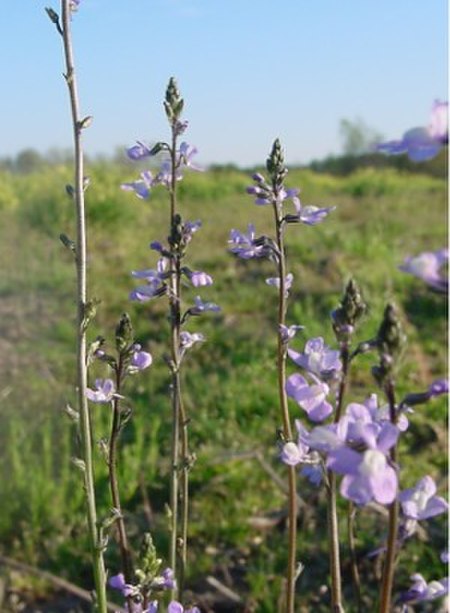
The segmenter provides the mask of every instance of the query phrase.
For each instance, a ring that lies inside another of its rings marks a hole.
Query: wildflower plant
[[[60,236],[62,244],[71,251],[74,257],[76,270],[76,292],[77,314],[76,328],[77,410],[70,409],[70,413],[79,425],[80,449],[76,464],[83,473],[88,528],[95,588],[95,606],[97,613],[106,613],[107,608],[106,595],[106,577],[103,553],[106,546],[97,512],[93,452],[93,434],[91,428],[91,420],[88,403],[87,378],[88,355],[87,348],[87,329],[95,313],[96,299],[88,300],[87,293],[87,260],[85,202],[85,193],[88,183],[84,175],[84,160],[82,144],[82,133],[90,124],[91,116],[81,117],[72,41],[71,26],[72,13],[78,8],[79,1],[69,0],[61,0],[60,15],[50,7],[46,11],[62,40],[64,50],[65,68],[64,78],[67,84],[70,102],[74,148],[74,184],[66,187],[67,194],[74,201],[76,214],[76,236],[74,241],[64,234]],[[95,393],[104,397],[112,390],[99,383]]]
[[[246,234],[232,228],[230,233],[229,250],[238,257],[243,259],[266,258],[274,263],[276,276],[266,280],[267,284],[276,288],[278,295],[277,337],[278,341],[277,358],[277,369],[279,404],[281,414],[283,439],[287,442],[293,439],[292,428],[287,399],[286,374],[286,360],[289,341],[301,327],[300,325],[287,326],[286,321],[288,296],[293,282],[293,275],[287,271],[287,265],[285,247],[285,232],[288,225],[296,224],[315,225],[323,221],[334,207],[321,208],[314,206],[303,206],[298,195],[300,190],[285,187],[285,181],[288,171],[284,163],[284,154],[278,138],[273,144],[266,166],[269,180],[259,173],[253,175],[254,184],[247,188],[247,193],[255,197],[255,204],[259,206],[269,206],[273,209],[274,227],[274,237],[256,236],[254,224],[249,224]],[[295,583],[298,575],[296,554],[297,502],[295,469],[292,460],[288,464],[288,496],[289,518],[288,555],[286,578],[286,612],[293,613],[295,604],[294,599]],[[318,386],[300,397],[312,413],[320,405],[324,390]],[[300,396],[300,387],[310,387],[303,381],[290,381],[290,392],[295,387]],[[293,212],[289,212],[285,209],[290,202],[293,206]],[[295,451],[293,446],[289,451],[295,455]]]
[[[152,148],[140,141],[126,151],[130,160],[139,161],[149,158],[161,159],[159,171],[155,173],[150,170],[143,171],[138,180],[122,184],[122,190],[134,192],[139,199],[150,198],[152,189],[160,185],[167,190],[169,198],[168,235],[167,242],[153,241],[149,247],[159,255],[156,268],[135,271],[131,274],[141,282],[130,294],[130,299],[140,303],[164,297],[168,300],[170,329],[170,354],[165,358],[171,375],[170,395],[172,406],[171,487],[170,510],[171,523],[170,564],[177,580],[177,588],[173,585],[172,594],[182,594],[187,561],[189,498],[189,473],[195,457],[189,450],[188,431],[189,419],[183,402],[182,391],[181,368],[187,353],[194,345],[205,340],[203,334],[187,330],[185,326],[191,319],[209,312],[218,312],[221,307],[211,302],[204,302],[198,294],[191,304],[184,307],[183,283],[196,289],[212,285],[213,279],[207,272],[191,269],[185,262],[188,247],[193,237],[202,226],[199,220],[190,221],[183,218],[179,210],[177,187],[186,169],[201,171],[193,159],[198,150],[186,142],[179,142],[189,123],[181,119],[184,103],[175,81],[172,77],[166,91],[164,107],[170,130],[170,142],[157,142]]]

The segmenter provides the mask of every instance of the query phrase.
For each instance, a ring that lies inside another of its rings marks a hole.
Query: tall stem
[[[177,570],[178,554],[178,522],[179,487],[180,453],[179,446],[181,417],[180,412],[180,367],[179,358],[180,336],[180,280],[181,276],[179,255],[176,246],[171,242],[170,248],[171,258],[170,264],[172,272],[170,280],[170,316],[171,338],[172,382],[171,384],[172,416],[171,474],[171,529],[170,552],[170,564],[175,576],[178,580],[178,588],[180,585],[180,574]],[[177,212],[176,185],[176,133],[174,127],[172,127],[171,159],[172,173],[170,189],[170,232],[172,233]],[[173,599],[177,596],[177,590],[173,589],[171,593]]]
[[[330,559],[331,587],[331,593],[332,609],[333,613],[339,613],[344,610],[342,604],[341,575],[340,553],[339,544],[339,530],[337,510],[337,496],[336,475],[332,471],[328,471],[328,520]],[[340,355],[342,363],[342,373],[338,391],[334,423],[338,422],[341,416],[345,392],[347,385],[349,365],[349,348],[347,342],[341,342]]]
[[[397,496],[389,507],[389,524],[386,557],[383,572],[381,597],[379,609],[380,613],[389,613],[391,606],[392,590],[394,577],[399,517],[399,502]],[[391,423],[395,425],[397,421],[395,391],[393,381],[389,378],[386,383],[385,387],[385,391],[389,406],[390,418]],[[391,448],[390,459],[393,465],[397,465],[397,445]]]
[[[278,267],[279,285],[278,314],[278,337],[277,360],[279,400],[283,426],[283,435],[286,440],[292,440],[292,430],[290,421],[286,390],[286,345],[281,334],[281,326],[285,326],[287,305],[285,251],[282,222],[282,212],[275,202],[274,207],[277,246],[279,251]],[[288,561],[286,595],[286,613],[294,613],[295,597],[296,563],[297,516],[296,475],[295,467],[291,466],[288,469],[288,518],[289,523],[288,542]]]
[[[123,571],[126,583],[132,583],[132,571],[131,554],[128,542],[122,510],[120,496],[117,474],[117,450],[120,433],[120,397],[115,397],[113,403],[113,411],[109,447],[108,466],[110,487],[112,504],[118,513],[118,517],[116,521]],[[120,355],[116,373],[116,386],[117,394],[121,394],[122,372],[122,357]],[[129,606],[131,611],[131,602]]]
[[[86,308],[86,234],[83,178],[84,174],[80,119],[76,77],[74,66],[70,19],[71,19],[69,0],[61,0],[62,16],[62,31],[66,70],[66,78],[69,94],[73,127],[75,167],[75,182],[74,189],[77,223],[76,258],[77,284],[77,373],[78,405],[80,417],[80,427],[82,454],[85,468],[84,475],[84,482],[86,498],[86,509],[93,568],[96,598],[96,610],[100,613],[107,613],[105,568],[97,523],[97,515],[94,482],[94,471],[92,453],[92,436],[89,410],[86,397],[87,375],[85,314]]]

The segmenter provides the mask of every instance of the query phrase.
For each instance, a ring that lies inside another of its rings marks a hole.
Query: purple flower
[[[346,442],[351,446],[359,446],[363,444],[367,447],[386,452],[397,442],[400,431],[398,427],[394,425],[387,419],[378,420],[379,415],[370,411],[368,407],[364,405],[356,403],[352,403],[347,406],[345,413],[345,418],[347,423]]]
[[[182,233],[183,237],[183,242],[187,245],[191,241],[193,234],[197,232],[200,228],[202,224],[200,220],[192,221],[186,221],[183,225]]]
[[[430,121],[428,127],[428,131],[431,137],[437,141],[442,143],[443,145],[448,144],[448,102],[442,102],[438,100],[435,100],[432,109]]]
[[[363,403],[370,413],[373,421],[381,425],[385,422],[390,422],[390,410],[388,404],[378,407],[378,398],[376,394],[371,394]],[[399,413],[397,416],[396,426],[401,433],[407,430],[409,426],[408,418],[403,413]]]
[[[286,382],[286,391],[287,395],[295,400],[305,411],[310,419],[315,422],[320,422],[327,418],[332,412],[332,405],[325,400],[329,392],[329,386],[314,377],[314,384],[310,385],[304,377],[297,373],[290,376]]]
[[[414,257],[410,257],[406,258],[404,264],[398,267],[401,271],[406,272],[415,276],[422,280],[433,289],[442,293],[446,293],[448,288],[448,277],[440,272],[441,267],[448,261],[448,249],[444,248],[435,252],[424,252]]]
[[[431,159],[437,155],[444,145],[448,143],[448,102],[435,101],[431,114],[430,122],[427,128],[414,128],[407,131],[403,136],[401,140],[396,140],[376,145],[376,150],[385,153],[393,155],[397,155],[406,153],[411,160],[417,162],[425,161]]]
[[[360,454],[353,450],[346,447],[341,447],[328,456],[327,464],[328,468],[336,472],[344,475],[340,489],[342,496],[360,505],[364,505],[373,500],[381,504],[391,504],[396,497],[398,481],[396,471],[389,465],[384,453],[376,449],[369,449]]]
[[[448,577],[440,580],[435,580],[427,583],[421,574],[417,573],[411,576],[413,584],[407,592],[403,594],[400,599],[402,603],[416,601],[416,602],[433,600],[445,595],[448,594]]]
[[[137,141],[136,145],[133,146],[127,149],[127,155],[131,160],[136,161],[152,155],[151,150],[149,147],[140,141]]]
[[[287,326],[280,323],[279,330],[283,343],[287,343],[294,338],[297,332],[304,329],[304,326],[299,325],[295,325]]]
[[[195,299],[195,306],[190,308],[189,311],[191,315],[199,315],[203,313],[209,311],[214,312],[218,312],[222,309],[216,304],[211,302],[203,302],[199,295]]]
[[[321,336],[307,341],[304,352],[299,353],[291,349],[288,350],[289,357],[298,365],[308,371],[320,377],[332,377],[343,368],[339,356],[339,351],[333,350],[326,346]]]
[[[176,582],[173,570],[170,568],[166,568],[159,577],[156,577],[152,583],[152,587],[155,589],[176,589]]]
[[[148,608],[143,611],[143,613],[157,613],[158,609],[158,603],[155,599],[155,601],[150,602]]]
[[[285,289],[286,295],[288,294],[289,290],[292,286],[293,278],[294,278],[292,273],[288,273],[285,278]],[[280,279],[279,277],[276,277],[272,278],[267,278],[266,280],[266,284],[278,288],[280,287]]]
[[[109,379],[96,379],[95,384],[95,390],[88,387],[86,390],[86,396],[91,402],[100,404],[107,403],[111,402],[115,396],[115,385],[113,380]]]
[[[125,183],[121,185],[121,189],[125,191],[133,191],[138,198],[144,199],[148,198],[150,194],[150,190],[155,184],[155,179],[150,171],[145,171],[140,174],[141,177],[142,178],[134,182]]]
[[[331,207],[320,208],[312,205],[306,206],[302,206],[300,200],[297,198],[293,200],[297,215],[296,216],[299,222],[303,223],[307,225],[316,225],[322,222],[327,217],[329,213],[333,211],[336,207],[333,206]],[[295,218],[288,216],[288,221],[293,222]]]
[[[204,342],[206,337],[201,333],[190,333],[187,331],[182,331],[180,334],[180,355],[183,356],[187,349],[189,349],[195,344],[199,342]]]
[[[140,345],[135,345],[135,348],[129,368],[129,372],[135,372],[143,370],[149,367],[152,363],[152,357],[150,353],[140,350]]]
[[[407,489],[400,493],[399,499],[401,504],[403,513],[407,518],[417,520],[427,519],[447,511],[449,507],[448,503],[442,497],[436,496],[436,485],[432,477],[426,476],[417,483],[415,487]]]
[[[203,171],[203,168],[197,165],[192,162],[192,158],[198,153],[198,150],[194,147],[185,142],[182,142],[179,149],[178,158],[178,164],[181,164],[196,171]]]
[[[438,379],[433,382],[430,386],[428,390],[428,394],[430,398],[445,394],[448,394],[449,388],[448,383],[448,379]]]
[[[138,589],[134,586],[126,583],[123,573],[120,573],[111,577],[108,582],[109,586],[114,589],[120,591],[125,598],[134,595]]]
[[[166,288],[164,282],[167,275],[166,271],[167,265],[167,258],[159,258],[156,269],[146,269],[138,271],[132,271],[132,276],[141,279],[145,279],[148,284],[143,286],[139,286],[132,291],[129,296],[131,300],[142,302],[148,301],[152,298],[164,294]]]
[[[194,287],[207,286],[212,285],[213,281],[212,277],[204,272],[200,271],[189,271],[188,275],[191,282]]]
[[[267,245],[255,245],[255,228],[253,224],[248,224],[247,233],[242,233],[235,229],[230,230],[230,238],[228,242],[230,246],[230,252],[235,254],[242,259],[260,258],[268,256]]]
[[[195,606],[190,608],[186,609],[177,601],[171,601],[168,606],[167,613],[201,613],[199,608]]]
[[[295,425],[298,433],[297,442],[291,441],[284,444],[281,451],[280,456],[281,461],[286,464],[291,466],[295,466],[307,458],[309,450],[309,446],[303,442],[308,433],[299,420],[295,420]]]

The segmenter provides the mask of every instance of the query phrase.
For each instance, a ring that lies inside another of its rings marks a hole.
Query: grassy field
[[[198,457],[191,474],[192,510],[189,586],[204,604],[212,603],[213,610],[274,612],[285,562],[285,498],[270,470],[281,476],[284,471],[277,458],[276,431],[280,424],[276,394],[275,345],[276,294],[263,280],[272,274],[270,263],[237,261],[226,250],[230,228],[242,230],[253,220],[258,233],[271,233],[271,210],[255,206],[245,191],[249,174],[228,168],[189,176],[179,186],[184,217],[204,221],[190,248],[191,267],[209,272],[216,282],[201,295],[222,305],[222,313],[194,321],[187,329],[204,332],[209,342],[191,353],[184,375],[186,403],[191,419],[192,448]],[[0,256],[3,263],[0,281],[0,533],[1,553],[51,571],[89,588],[89,560],[84,532],[82,480],[69,459],[75,454],[74,431],[62,408],[74,400],[74,269],[72,259],[57,238],[61,232],[74,236],[72,203],[64,195],[64,185],[72,179],[67,166],[55,166],[25,175],[0,173]],[[338,304],[344,284],[352,275],[361,285],[370,310],[356,340],[368,339],[376,332],[385,303],[394,299],[402,314],[409,341],[398,381],[399,394],[425,389],[434,378],[445,376],[447,365],[447,306],[445,298],[429,291],[420,281],[397,270],[404,257],[446,245],[447,184],[443,179],[385,169],[365,168],[342,178],[293,169],[286,184],[300,188],[303,203],[338,207],[326,222],[317,227],[289,226],[287,237],[289,268],[295,279],[287,321],[307,326],[304,339],[320,335],[333,344],[329,313]],[[167,396],[168,375],[163,361],[168,331],[163,301],[140,305],[128,302],[128,294],[135,284],[129,271],[153,266],[155,259],[148,242],[166,237],[168,213],[165,192],[156,190],[146,203],[120,191],[119,183],[136,178],[135,167],[96,162],[88,169],[93,183],[87,193],[89,233],[89,294],[103,300],[89,335],[101,334],[113,341],[114,327],[124,309],[131,314],[139,340],[154,355],[154,366],[128,386],[134,417],[124,433],[120,469],[127,524],[136,550],[143,530],[151,530],[163,558],[167,551],[167,520],[164,507],[168,500],[170,406]],[[299,581],[299,611],[328,611],[326,522],[323,493],[300,481],[300,495],[309,503],[299,518],[298,557],[306,567]],[[446,401],[438,399],[416,411],[400,448],[402,486],[411,486],[421,475],[432,474],[443,491],[447,472]],[[443,519],[428,520],[426,533],[410,542],[400,556],[397,589],[409,588],[409,575],[416,570],[433,580],[444,575],[439,555],[446,542]],[[358,514],[358,549],[369,611],[379,568],[366,554],[379,546],[387,526],[381,514],[366,509]],[[360,401],[376,389],[369,371],[376,357],[364,355],[352,374],[349,400]],[[7,579],[23,600],[49,593],[46,583],[18,574]],[[102,511],[106,515],[109,505],[106,469],[99,458],[96,476]],[[210,575],[240,594],[243,605],[231,604],[207,583]],[[99,405],[94,410],[96,440],[107,435],[109,410]],[[343,536],[344,592],[350,603],[352,597],[346,540]],[[112,540],[107,552],[107,565],[114,573],[118,567],[118,550]]]

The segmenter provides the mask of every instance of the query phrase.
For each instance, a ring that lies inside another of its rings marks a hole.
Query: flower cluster
[[[433,105],[430,120],[427,127],[414,128],[407,131],[400,140],[395,140],[381,143],[376,146],[376,150],[385,153],[392,155],[397,155],[406,153],[411,160],[416,162],[420,162],[432,159],[440,152],[444,145],[448,145],[448,102],[444,102],[436,100]]]

